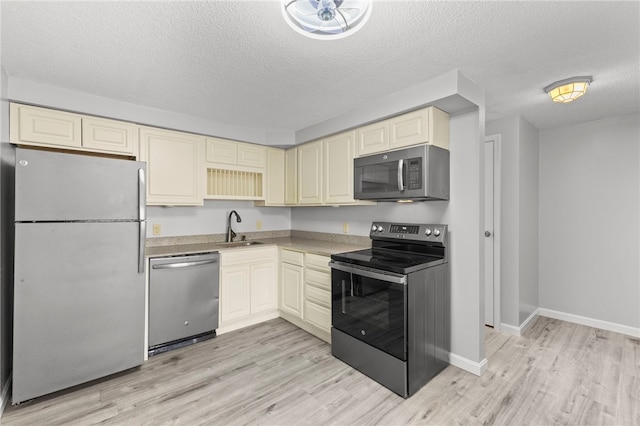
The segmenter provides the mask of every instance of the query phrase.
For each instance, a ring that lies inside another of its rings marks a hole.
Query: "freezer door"
[[[42,151],[18,148],[16,152],[15,185],[15,220],[19,221],[132,220],[144,219],[145,191],[144,183],[146,163],[65,153]]]
[[[145,299],[145,279],[143,273],[138,273],[138,224],[134,222],[116,223],[22,223],[16,225],[15,264],[13,374],[13,404],[95,379],[142,364],[144,355]]]

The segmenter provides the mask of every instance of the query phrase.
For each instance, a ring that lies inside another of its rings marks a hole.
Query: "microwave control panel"
[[[408,165],[407,176],[407,188],[405,188],[409,190],[422,189],[422,158],[415,158],[407,160]]]

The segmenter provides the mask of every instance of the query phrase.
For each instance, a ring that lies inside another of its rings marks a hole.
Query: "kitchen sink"
[[[262,244],[264,244],[258,241],[242,241],[238,242],[226,242],[218,244],[222,247],[232,247],[230,248],[237,247],[241,247],[257,245]]]

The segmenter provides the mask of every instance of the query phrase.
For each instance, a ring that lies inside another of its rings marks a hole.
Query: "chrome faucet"
[[[238,213],[234,210],[232,210],[229,214],[227,222],[227,231],[226,242],[232,242],[234,237],[236,237],[236,233],[232,230],[231,223],[231,217],[234,213],[235,214],[237,223],[241,223],[241,218]]]

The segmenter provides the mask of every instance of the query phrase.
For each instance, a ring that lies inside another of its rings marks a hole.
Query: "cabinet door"
[[[298,188],[297,181],[298,183],[297,170],[297,148],[291,148],[285,151],[285,205],[297,205],[298,201],[297,188]]]
[[[324,153],[323,157],[324,165],[324,195],[323,199],[326,204],[354,202],[353,195],[353,163],[355,144],[355,131],[351,131],[328,138],[324,140]]]
[[[142,160],[147,162],[147,204],[154,205],[203,205],[201,165],[204,138],[194,135],[145,127],[140,127],[141,151],[140,156]]]
[[[322,141],[316,141],[302,145],[298,147],[298,204],[320,204],[323,202],[322,197]]]
[[[265,204],[270,205],[281,205],[285,203],[285,151],[277,148],[267,148],[266,152],[267,156],[266,175],[266,197]]]
[[[280,268],[280,290],[279,309],[285,312],[296,316],[302,319],[303,309],[303,268],[304,267],[285,263],[281,263]]]
[[[252,144],[238,143],[237,146],[237,165],[257,168],[264,169],[266,165],[266,147]]]
[[[392,149],[428,142],[429,128],[429,123],[427,109],[423,109],[394,117],[390,119],[390,130],[391,134],[389,147]]]
[[[121,154],[137,155],[138,149],[138,129],[136,125],[129,123],[92,117],[82,117],[82,147]]]
[[[361,156],[384,151],[389,149],[389,120],[385,120],[383,121],[374,123],[357,129],[356,132],[356,155]]]
[[[404,114],[390,119],[390,149],[393,149],[407,146],[427,143],[447,149],[449,146],[449,117],[447,113],[434,107],[430,107]]]
[[[273,310],[277,309],[277,267],[275,261],[273,262],[251,265],[251,313]]]
[[[208,137],[206,140],[206,162],[236,165],[238,161],[238,153],[237,142],[221,139]]]
[[[247,317],[251,314],[251,272],[249,266],[236,266],[232,267],[222,267],[220,270],[220,327],[223,327],[227,322]]]
[[[71,147],[80,148],[82,144],[81,116],[76,114],[23,105],[12,103],[10,107],[10,142],[17,144],[21,143],[57,147]]]

